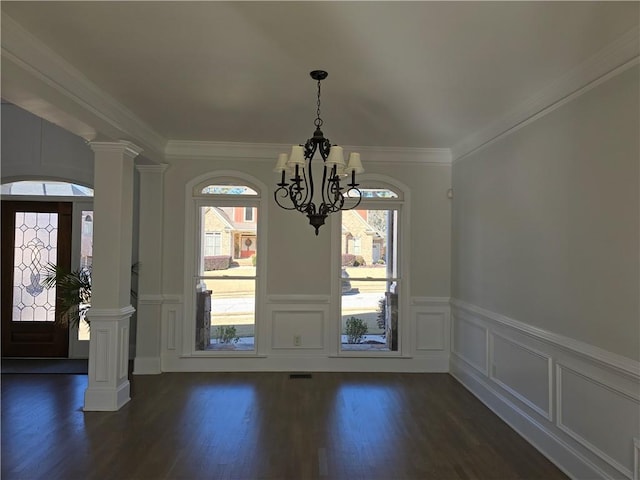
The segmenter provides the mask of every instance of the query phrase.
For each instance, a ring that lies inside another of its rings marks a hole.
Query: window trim
[[[398,351],[377,351],[365,350],[346,351],[341,348],[340,334],[341,328],[342,287],[341,274],[341,251],[342,214],[334,215],[331,221],[332,231],[332,282],[331,295],[333,307],[333,316],[336,320],[331,324],[331,346],[335,356],[341,358],[355,357],[360,358],[391,358],[396,357],[407,358],[412,350],[411,339],[411,331],[415,329],[414,321],[410,314],[409,297],[410,287],[409,268],[411,251],[410,246],[410,188],[394,178],[383,175],[366,173],[359,176],[359,184],[365,187],[387,188],[395,192],[399,198],[363,198],[357,209],[394,209],[398,211],[398,234],[397,243],[401,253],[397,266],[397,273],[394,279],[400,282],[398,302],[399,328]]]
[[[219,351],[214,350],[200,351],[195,349],[195,314],[196,292],[194,286],[194,279],[199,276],[198,262],[203,262],[201,238],[199,227],[199,214],[201,206],[238,206],[240,201],[242,206],[249,205],[256,208],[256,227],[259,251],[267,252],[267,200],[268,189],[261,181],[243,172],[226,170],[207,172],[187,182],[185,188],[184,276],[183,289],[183,315],[181,344],[176,346],[180,357],[263,357],[267,346],[265,337],[266,327],[265,322],[266,284],[266,255],[258,255],[256,267],[255,316],[255,347],[253,351]],[[201,190],[208,185],[225,183],[230,182],[235,185],[245,185],[255,191],[257,195],[215,194],[202,194]]]

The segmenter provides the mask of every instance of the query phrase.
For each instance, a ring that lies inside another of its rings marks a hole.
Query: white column
[[[134,374],[161,374],[161,328],[162,306],[163,200],[163,186],[164,172],[168,165],[136,165],[140,178],[139,207],[139,263],[136,356],[134,362]]]
[[[88,313],[90,322],[89,385],[85,392],[84,411],[116,411],[130,400],[130,387],[128,379],[129,337],[130,317],[135,310],[130,303],[133,213],[133,160],[141,152],[140,148],[128,142],[113,142],[94,142],[90,144],[94,152],[94,214],[92,284],[92,306]]]

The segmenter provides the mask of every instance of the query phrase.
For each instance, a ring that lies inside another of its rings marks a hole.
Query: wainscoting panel
[[[551,357],[546,354],[536,351],[520,343],[500,335],[492,334],[490,338],[491,367],[490,378],[511,394],[548,420],[552,420],[552,364]]]
[[[640,401],[608,384],[602,383],[590,377],[588,373],[581,373],[560,364],[556,366],[557,374],[558,396],[558,412],[557,425],[565,432],[628,478],[632,478],[633,454],[633,439],[638,433],[638,425],[640,425]]]
[[[535,327],[456,299],[451,300],[452,351],[449,371],[476,396],[572,478],[632,479],[637,475],[635,439],[640,438],[640,362]]]
[[[164,301],[162,307],[162,352],[170,351],[170,355],[177,355],[179,346],[181,341],[181,314],[183,306],[181,297],[176,296],[167,296]]]
[[[487,328],[463,313],[459,312],[453,314],[454,321],[452,327],[452,353],[454,353],[471,366],[479,371],[484,375],[488,375],[487,366],[488,344],[488,332]]]
[[[634,438],[634,461],[633,480],[640,480],[640,438]]]
[[[295,310],[276,310],[272,311],[272,349],[322,349],[324,344],[323,340],[324,332],[324,319],[325,315],[323,310],[317,311],[313,311],[299,309]]]
[[[445,333],[446,313],[442,312],[416,312],[416,323],[415,348],[417,351],[424,350],[443,350],[446,348],[445,339]]]
[[[108,369],[109,365],[109,352],[111,348],[110,343],[110,332],[106,329],[95,329],[95,332],[91,333],[96,336],[95,344],[97,361],[94,364],[96,365],[95,380],[97,382],[109,382],[109,373]]]

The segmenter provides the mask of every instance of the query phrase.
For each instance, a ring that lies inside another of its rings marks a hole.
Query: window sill
[[[246,351],[235,352],[231,351],[197,351],[190,354],[184,355],[180,355],[179,359],[180,358],[267,358],[267,355],[255,353],[251,353]]]

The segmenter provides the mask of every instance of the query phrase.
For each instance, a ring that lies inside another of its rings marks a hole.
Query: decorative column
[[[130,318],[135,309],[130,305],[133,213],[133,159],[142,151],[138,146],[125,141],[111,142],[92,142],[91,147],[94,152],[94,215],[92,281],[92,306],[87,315],[90,321],[89,384],[85,392],[84,411],[116,411],[130,400],[130,387],[128,376]]]
[[[161,374],[161,333],[162,301],[163,205],[163,186],[164,172],[169,165],[161,164],[159,165],[136,165],[140,176],[139,209],[139,262],[136,355],[134,362],[134,374]]]

